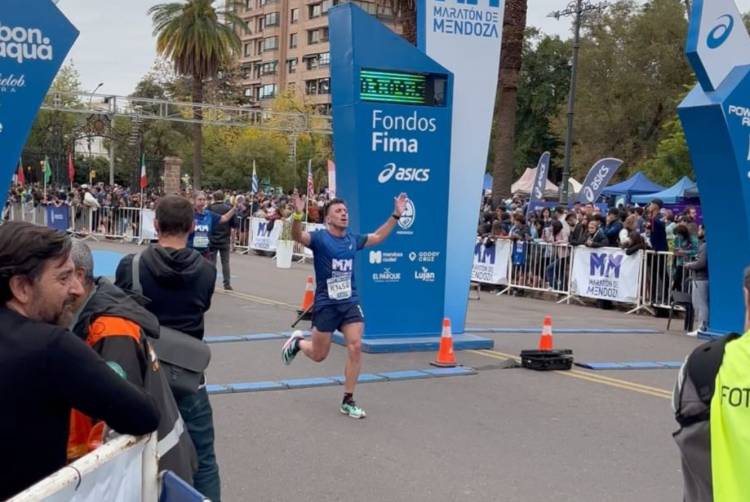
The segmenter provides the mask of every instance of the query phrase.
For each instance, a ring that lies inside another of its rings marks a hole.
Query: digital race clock
[[[364,101],[425,106],[444,106],[445,98],[445,92],[447,77],[443,75],[367,69],[361,69],[360,74],[360,99]]]

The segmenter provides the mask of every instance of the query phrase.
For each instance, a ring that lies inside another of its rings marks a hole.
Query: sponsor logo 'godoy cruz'
[[[711,49],[717,49],[728,39],[732,32],[734,25],[734,19],[729,13],[721,16],[716,20],[721,22],[709,32],[706,42],[707,46]]]
[[[16,60],[20,65],[28,60],[32,61],[36,60],[49,61],[53,60],[53,48],[49,38],[45,37],[41,29],[28,27],[13,27],[4,25],[0,21],[0,58],[7,58]]]

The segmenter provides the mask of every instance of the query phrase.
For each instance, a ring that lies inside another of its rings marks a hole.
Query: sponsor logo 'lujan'
[[[32,61],[36,60],[49,61],[53,60],[53,48],[49,38],[44,36],[42,30],[37,28],[4,26],[0,22],[0,58],[15,59],[20,65],[28,60]]]

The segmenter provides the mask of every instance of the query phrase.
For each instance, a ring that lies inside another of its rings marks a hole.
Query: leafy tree
[[[157,52],[173,61],[176,73],[192,77],[192,103],[202,103],[204,98],[204,84],[206,80],[217,76],[221,67],[228,66],[234,59],[240,48],[241,43],[234,26],[244,26],[243,22],[235,13],[234,2],[226,2],[226,9],[217,9],[213,4],[213,0],[185,0],[178,2],[158,4],[150,8],[148,12],[153,17],[154,33],[157,38]],[[203,140],[201,123],[195,123],[193,127],[193,186],[199,190],[201,184],[202,152]],[[193,110],[194,119],[202,120],[202,109],[196,106]]]
[[[615,156],[623,159],[628,169],[621,169],[620,175],[625,176],[654,153],[660,141],[667,133],[663,125],[674,119],[676,106],[685,86],[694,80],[683,53],[687,27],[684,5],[678,0],[653,0],[641,6],[631,0],[621,0],[605,11],[585,17],[580,60],[575,122],[574,174],[583,175],[597,159],[607,156]],[[557,119],[555,129],[560,134],[564,133],[564,122]]]
[[[665,137],[659,142],[654,156],[640,165],[640,169],[653,180],[665,186],[670,186],[679,180],[682,176],[687,176],[694,180],[695,178],[683,128],[679,120],[675,118],[666,122],[662,127]]]
[[[535,28],[528,28],[524,45],[523,62],[520,77],[516,118],[516,141],[513,158],[514,178],[521,174],[526,167],[535,166],[541,153],[549,150],[552,155],[551,167],[555,167],[555,160],[562,158],[556,154],[563,144],[558,131],[553,130],[553,121],[558,115],[567,99],[570,79],[570,65],[571,43],[556,37],[545,35]]]
[[[40,110],[32,126],[29,137],[22,153],[22,160],[25,165],[30,165],[35,172],[40,169],[40,162],[48,155],[53,173],[53,182],[68,183],[67,172],[67,153],[73,149],[76,138],[77,116],[73,114],[56,111]],[[50,91],[45,99],[45,103],[50,104],[55,92],[68,93],[58,96],[62,103],[66,105],[73,106],[80,104],[77,94],[83,92],[79,73],[72,60],[61,67],[51,86]]]

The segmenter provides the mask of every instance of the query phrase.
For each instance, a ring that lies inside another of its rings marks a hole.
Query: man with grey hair
[[[157,357],[147,337],[159,338],[159,323],[155,316],[143,307],[134,296],[129,295],[103,277],[94,278],[94,261],[89,247],[83,241],[73,241],[71,257],[75,267],[75,275],[83,286],[84,292],[72,306],[69,319],[71,330],[124,378],[144,390],[153,397],[159,409],[161,418],[157,429],[159,462],[160,470],[170,469],[191,485],[197,465],[196,453],[179,411],[165,375],[161,372]],[[91,419],[75,410],[71,417],[71,427],[68,446],[69,461],[88,453],[89,438],[94,425]]]

